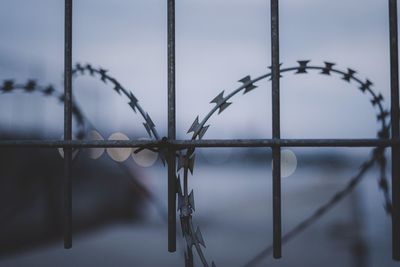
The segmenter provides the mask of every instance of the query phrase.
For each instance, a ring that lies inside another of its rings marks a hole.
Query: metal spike
[[[218,96],[213,99],[210,103],[217,103],[215,104],[219,107],[219,111],[218,114],[219,114],[223,111],[230,105],[233,103],[227,102],[223,95],[224,93],[224,91],[222,91]]]
[[[238,81],[239,82],[244,83],[242,84],[246,84],[250,82],[251,80],[251,76],[249,75],[245,77]]]
[[[201,232],[199,227],[198,226],[195,233],[197,241],[205,248],[206,248],[206,246]]]
[[[88,69],[90,74],[92,76],[94,76],[95,72],[91,65],[89,64],[87,64],[86,67],[87,71]]]
[[[152,129],[156,126],[155,125],[151,119],[148,113],[146,113],[146,118],[145,118],[150,128]]]
[[[197,116],[195,120],[192,124],[190,128],[187,133],[193,132],[197,132],[200,127],[199,120],[199,116]]]
[[[257,88],[257,86],[253,84],[248,85],[246,88],[245,86],[245,90],[243,94],[245,94]]]
[[[105,83],[106,83],[108,77],[106,73],[108,71],[106,70],[105,70],[101,68],[100,68],[99,72],[101,76],[101,80]]]
[[[245,77],[238,81],[244,84],[245,86],[245,90],[243,94],[245,94],[258,87],[256,86],[252,83],[251,84],[252,79],[251,81],[251,76],[249,75]]]
[[[218,106],[225,102],[224,95],[223,97],[224,91],[222,91],[219,95],[214,98],[210,103],[216,103],[217,105]]]
[[[177,171],[178,171],[182,168],[187,167],[191,173],[192,175],[193,173],[195,159],[195,155],[194,155],[190,158],[189,159],[187,155],[180,155],[178,161],[177,167]]]
[[[136,114],[136,109],[138,101],[136,97],[134,96],[132,92],[129,92],[129,96],[128,97],[130,100],[130,102],[128,103],[131,107]]]
[[[55,90],[53,86],[51,85],[47,86],[43,91],[42,90],[43,94],[47,95],[51,95]]]
[[[334,65],[337,65],[334,63],[328,62],[324,62],[325,66],[320,73],[320,74],[329,75],[331,74],[332,69]]]
[[[31,92],[35,90],[36,88],[36,81],[34,80],[29,80],[25,86],[24,87],[25,91],[27,92]]]
[[[370,86],[374,84],[373,83],[367,79],[365,83],[364,83],[358,88],[363,92],[367,91],[365,90],[370,90]]]
[[[222,113],[226,108],[232,104],[231,102],[228,102],[224,103],[220,105],[218,114]]]
[[[378,104],[380,104],[381,101],[383,101],[383,97],[380,93],[378,96],[374,96],[374,97],[371,101],[372,105],[374,106]]]
[[[119,82],[114,79],[112,79],[112,81],[114,84],[114,89],[120,96],[122,87],[119,83]]]
[[[150,137],[152,137],[151,130],[151,129],[147,122],[143,123],[143,124]]]
[[[351,79],[354,79],[354,74],[357,72],[353,70],[349,68],[348,67],[348,72],[346,75],[345,73],[342,79],[348,81],[349,83]]]
[[[377,118],[378,121],[384,121],[385,119],[389,114],[389,113],[388,111],[384,111],[378,115]]]
[[[200,131],[198,135],[200,140],[201,139],[202,139],[208,129],[210,125],[206,125],[208,126],[202,127],[202,129]]]
[[[296,61],[298,62],[300,66],[298,68],[297,72],[294,74],[307,73],[307,64],[311,61],[309,60],[303,60],[301,61]]]
[[[77,63],[76,66],[76,70],[80,72],[81,75],[83,75],[85,70],[80,64],[81,63]]]
[[[2,91],[5,92],[9,92],[13,90],[14,88],[14,81],[12,80],[6,80],[3,82]]]
[[[153,130],[155,126],[153,122],[148,114],[149,113],[146,113],[145,118],[146,122],[142,124],[145,126],[146,130],[151,138],[152,135],[151,132],[152,132],[152,128]]]
[[[195,208],[194,195],[194,193],[192,189],[189,195],[189,199],[188,200],[190,205],[194,212]]]

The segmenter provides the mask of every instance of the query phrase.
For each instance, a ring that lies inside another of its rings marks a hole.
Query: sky
[[[269,72],[270,58],[270,18],[269,1],[263,0],[176,0],[177,138],[190,138],[186,133],[196,116],[203,118],[214,105],[208,103],[224,89],[226,95],[239,86],[238,80],[248,75],[256,77]],[[150,115],[162,135],[166,134],[167,108],[167,49],[166,0],[144,0],[130,1],[80,0],[74,2],[73,61],[103,67],[138,98],[142,106]],[[280,57],[284,67],[297,66],[297,60],[311,60],[312,65],[323,66],[324,61],[336,62],[338,69],[345,70],[349,67],[357,70],[359,79],[369,78],[374,84],[374,89],[385,97],[385,105],[389,110],[389,35],[386,0],[280,0]],[[325,77],[314,72],[306,75],[285,74],[281,80],[281,130],[283,138],[374,138],[377,132],[376,111],[371,106],[369,97],[360,93],[355,84],[346,83],[338,77]],[[63,0],[1,0],[0,16],[0,80],[12,78],[20,82],[34,77],[41,84],[54,84],[57,90],[63,90]],[[76,78],[73,85],[74,95],[83,111],[105,138],[115,132],[120,131],[130,136],[146,136],[141,118],[130,110],[126,100],[115,93],[110,86],[90,77]],[[271,138],[271,102],[270,81],[262,80],[257,89],[248,94],[235,96],[230,107],[222,113],[211,118],[206,138]],[[58,138],[63,133],[63,108],[56,100],[44,99],[41,95],[12,94],[0,96],[0,124],[3,129],[33,129]]]

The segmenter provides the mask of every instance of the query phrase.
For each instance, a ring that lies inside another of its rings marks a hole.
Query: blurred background
[[[56,149],[2,149],[0,153],[1,197],[0,266],[183,266],[183,238],[178,245],[178,253],[167,253],[166,202],[166,169],[151,153],[133,158],[128,151],[79,151],[74,160],[74,245],[72,250],[63,250],[60,224],[62,201],[60,182],[62,175],[62,157]],[[196,116],[203,118],[214,105],[208,103],[224,89],[226,94],[239,86],[238,80],[247,75],[256,77],[269,72],[270,58],[270,32],[269,1],[261,0],[188,0],[176,1],[177,75],[177,138],[183,139],[191,138],[186,133]],[[133,92],[154,122],[161,136],[166,135],[167,95],[166,1],[154,0],[129,1],[82,0],[74,2],[73,61],[103,67],[125,87]],[[241,266],[272,242],[271,159],[269,149],[227,149],[199,149],[194,174],[190,181],[196,197],[195,223],[201,226],[207,246],[206,255],[219,266]],[[374,90],[389,99],[389,36],[386,0],[280,0],[280,25],[281,59],[284,67],[297,66],[297,60],[311,60],[312,65],[323,66],[324,61],[337,62],[337,68],[345,71],[349,67],[356,70],[361,81],[369,78],[374,84]],[[259,266],[392,266],[390,218],[384,211],[382,194],[377,184],[378,170],[373,168],[353,193],[314,225],[285,246],[283,259],[276,261],[266,257]],[[284,74],[281,83],[281,130],[283,138],[374,138],[379,128],[369,97],[361,93],[356,84],[345,82],[338,77],[327,77],[311,71],[306,75]],[[52,84],[59,93],[63,91],[64,0],[2,0],[0,4],[0,81],[12,79],[17,83],[24,83],[29,79],[36,79],[40,85]],[[310,149],[289,149],[290,161],[283,167],[291,169],[282,184],[284,233],[290,229],[342,188],[370,155],[370,149]],[[0,135],[2,139],[61,139],[63,132],[63,107],[58,99],[20,91],[0,96]],[[122,133],[130,139],[147,137],[141,117],[134,114],[124,98],[115,93],[111,86],[89,76],[74,79],[74,97],[82,112],[91,121],[86,130],[95,130],[104,140],[116,133]],[[233,98],[233,104],[223,114],[210,118],[211,126],[204,138],[268,138],[272,137],[270,82],[262,79],[257,89],[246,95]],[[99,154],[98,160],[90,159],[90,152]],[[383,105],[389,110],[388,100]]]

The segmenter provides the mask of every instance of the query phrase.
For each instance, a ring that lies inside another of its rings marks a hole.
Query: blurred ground
[[[271,218],[272,211],[271,198],[271,182],[268,165],[252,164],[224,163],[220,165],[197,165],[191,184],[195,188],[196,208],[194,223],[200,225],[207,245],[206,253],[208,260],[215,260],[218,266],[241,266],[253,256],[272,242]],[[396,266],[391,260],[390,221],[383,211],[381,195],[376,185],[375,173],[372,172],[355,192],[320,221],[284,247],[282,260],[277,261],[268,258],[259,266],[323,266],[327,267],[346,266],[353,267]],[[7,258],[0,260],[0,266],[138,266],[144,267],[167,266],[183,266],[181,251],[171,255],[167,251],[166,226],[160,216],[153,207],[148,204],[144,221],[122,224],[115,224],[83,234],[75,236],[73,250],[63,250],[61,241],[52,245]],[[314,210],[319,204],[326,200],[345,184],[349,177],[356,172],[357,168],[342,168],[332,169],[300,166],[294,175],[283,180],[283,219],[285,232]],[[145,170],[151,189],[162,200],[166,199],[165,169],[158,167]],[[360,246],[365,249],[357,250]]]

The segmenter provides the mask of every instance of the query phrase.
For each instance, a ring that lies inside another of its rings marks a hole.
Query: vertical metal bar
[[[176,140],[176,122],[175,99],[175,0],[168,0],[168,140]],[[175,152],[171,147],[168,151],[168,252],[176,252],[176,163]]]
[[[279,46],[279,6],[278,0],[271,0],[271,36],[272,82],[272,114],[273,116],[272,121],[273,139],[280,139],[280,77]],[[273,255],[275,259],[281,258],[281,180],[281,149],[279,145],[272,148],[273,164]]]
[[[64,140],[68,141],[72,139],[72,11],[73,5],[72,0],[65,0],[65,32],[64,55],[64,96],[65,100],[64,105]],[[72,148],[64,148],[64,179],[63,183],[64,191],[64,221],[63,225],[64,237],[64,247],[67,249],[72,247],[72,194],[71,173],[72,165]]]
[[[390,56],[391,78],[391,107],[392,141],[399,138],[399,88],[398,65],[398,41],[397,6],[397,0],[389,0],[389,15],[390,37]],[[392,212],[392,247],[393,251],[392,255],[394,260],[400,260],[400,164],[400,152],[399,145],[393,143],[392,148],[392,201],[393,205]]]

